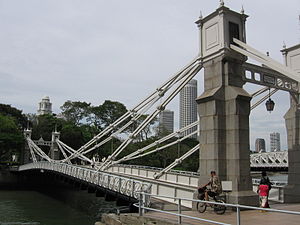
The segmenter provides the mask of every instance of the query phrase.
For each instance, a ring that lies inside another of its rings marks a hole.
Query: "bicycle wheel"
[[[198,212],[202,213],[205,212],[207,206],[206,203],[201,202],[197,202],[197,208]]]
[[[225,213],[226,209],[226,206],[224,205],[219,205],[215,204],[214,207],[214,209],[215,213],[220,215]],[[220,203],[224,203],[224,201],[220,200],[216,200],[216,202]]]
[[[201,202],[197,202],[197,208],[198,212],[202,213],[205,212],[207,205],[206,203]],[[198,195],[198,199],[200,200],[204,200],[205,196],[203,192],[202,194]]]

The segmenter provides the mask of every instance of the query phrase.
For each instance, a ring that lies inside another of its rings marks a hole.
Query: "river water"
[[[82,210],[77,207],[71,207],[70,204],[66,204],[64,201],[58,200],[41,193],[34,191],[6,191],[0,190],[0,225],[62,225],[93,225],[99,218],[92,209],[90,213],[88,210]],[[82,202],[84,208],[84,201],[79,200],[78,205]],[[103,198],[100,202],[105,202]]]

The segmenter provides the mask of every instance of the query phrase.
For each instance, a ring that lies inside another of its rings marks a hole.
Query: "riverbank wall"
[[[156,218],[151,218],[142,216],[141,218],[137,213],[134,213],[130,214],[122,214],[118,215],[114,214],[104,214],[102,217],[101,222],[96,222],[95,225],[174,225],[176,224],[165,220],[160,220]]]

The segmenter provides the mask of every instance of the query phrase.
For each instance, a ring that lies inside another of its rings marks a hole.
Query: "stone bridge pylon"
[[[222,181],[232,181],[232,192],[229,197],[228,202],[233,203],[252,205],[257,204],[257,194],[252,191],[252,181],[250,175],[249,148],[249,125],[250,103],[251,97],[243,88],[244,82],[242,78],[243,69],[242,64],[248,59],[243,55],[238,53],[230,49],[230,46],[233,42],[233,37],[246,43],[245,26],[245,21],[248,16],[243,13],[237,13],[222,5],[217,10],[204,18],[200,18],[196,22],[200,31],[200,56],[202,57],[204,70],[204,91],[197,99],[200,122],[200,165],[199,169],[200,175],[199,184],[206,184],[210,175],[210,171],[215,170]]]
[[[60,137],[60,131],[59,133],[55,127],[55,131],[52,132],[51,141],[44,141],[42,137],[38,140],[34,141],[31,140],[32,130],[27,128],[23,131],[25,139],[30,140],[30,142],[27,142],[25,146],[23,157],[24,164],[28,163],[33,162],[36,158],[35,154],[32,152],[30,144],[32,142],[34,142],[34,147],[37,148],[39,148],[36,146],[49,146],[50,149],[49,150],[48,154],[49,158],[55,160],[59,160],[60,158],[60,153],[59,148],[57,143],[57,139],[58,141]],[[41,151],[43,150],[39,149],[40,152],[43,152]]]

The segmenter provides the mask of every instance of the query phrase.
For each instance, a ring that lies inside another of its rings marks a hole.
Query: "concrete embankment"
[[[122,214],[118,215],[114,214],[103,214],[102,217],[101,222],[96,222],[95,225],[174,225],[178,223],[173,223],[163,220],[161,220],[153,218],[141,217],[138,214],[134,213],[132,214]]]
[[[18,186],[19,180],[17,175],[5,168],[1,168],[0,166],[0,189],[13,189],[18,188]]]

